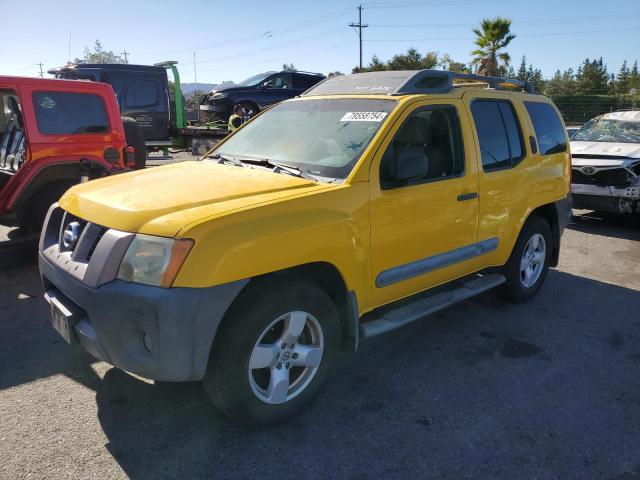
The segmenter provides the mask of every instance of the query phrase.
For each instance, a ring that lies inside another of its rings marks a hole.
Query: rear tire
[[[249,426],[271,424],[288,419],[300,413],[319,391],[339,353],[341,332],[338,312],[330,297],[320,288],[306,281],[279,280],[263,282],[243,292],[227,314],[216,336],[203,384],[214,405],[235,423]]]
[[[146,164],[146,146],[143,131],[137,122],[133,118],[127,117],[121,117],[124,129],[127,146],[133,147],[135,150],[135,160],[134,169],[137,170],[145,168]]]
[[[506,280],[501,290],[503,295],[508,299],[515,302],[527,301],[537,294],[547,275],[553,249],[553,243],[551,229],[547,221],[540,217],[534,215],[527,220],[519,235],[511,255],[503,270]]]

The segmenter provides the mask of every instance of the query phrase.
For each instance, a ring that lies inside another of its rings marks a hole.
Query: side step
[[[500,285],[506,281],[504,275],[495,273],[486,275],[473,277],[463,283],[457,288],[427,296],[422,296],[418,299],[408,303],[404,302],[395,309],[389,310],[375,318],[360,325],[360,338],[367,338],[382,334],[400,327],[457,303],[465,300]]]

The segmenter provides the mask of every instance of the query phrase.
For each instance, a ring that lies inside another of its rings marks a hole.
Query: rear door
[[[121,115],[135,119],[142,129],[146,141],[154,141],[169,140],[169,116],[168,105],[162,75],[132,75],[128,76],[119,99]]]

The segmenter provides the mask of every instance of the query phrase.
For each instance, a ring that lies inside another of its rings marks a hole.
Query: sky
[[[105,48],[115,53],[128,52],[129,63],[147,64],[177,59],[182,81],[213,83],[229,80],[237,82],[259,72],[281,69],[283,63],[293,63],[297,69],[325,73],[337,70],[348,74],[358,63],[358,35],[348,24],[357,21],[357,2],[341,0],[219,1],[111,0],[107,2],[51,0],[0,0],[4,20],[2,31],[6,39],[0,47],[0,75],[38,76],[41,62],[44,70],[63,65],[71,58],[81,57],[85,48],[99,39]],[[522,55],[548,78],[558,69],[576,68],[584,59],[602,56],[610,71],[617,73],[624,59],[640,61],[640,0],[616,0],[608,2],[587,0],[372,0],[362,3],[363,22],[369,25],[363,32],[363,55],[365,65],[374,53],[383,61],[412,47],[422,52],[433,51],[449,55],[457,61],[470,62],[473,47],[473,30],[483,18],[504,16],[512,19],[512,31],[516,36],[507,49],[517,70]]]

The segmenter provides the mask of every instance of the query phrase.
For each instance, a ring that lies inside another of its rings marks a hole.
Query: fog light
[[[152,345],[150,336],[145,332],[144,334],[143,332],[143,343],[146,350],[150,352],[152,351]]]

